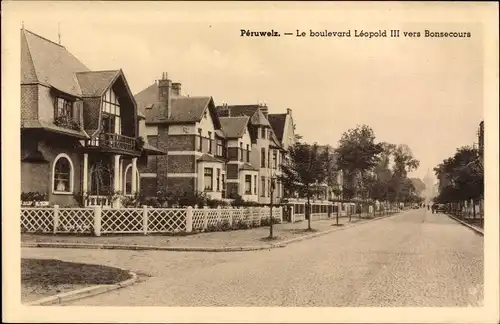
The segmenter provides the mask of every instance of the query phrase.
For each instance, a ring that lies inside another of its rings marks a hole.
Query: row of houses
[[[50,203],[68,206],[80,205],[82,195],[86,196],[86,204],[100,204],[111,195],[120,196],[140,193],[145,196],[154,196],[163,191],[178,195],[203,192],[213,199],[228,199],[240,196],[246,200],[269,204],[271,185],[277,202],[289,194],[278,180],[281,162],[286,158],[286,149],[295,142],[294,125],[291,108],[279,114],[272,114],[264,104],[237,105],[224,104],[217,106],[211,96],[187,96],[183,94],[181,83],[172,81],[166,72],[161,73],[161,78],[133,96],[123,70],[94,71],[81,62],[64,47],[23,28],[21,36],[21,192],[44,193]]]

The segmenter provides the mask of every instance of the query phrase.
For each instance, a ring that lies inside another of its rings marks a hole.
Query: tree
[[[412,190],[413,186],[407,176],[408,173],[418,168],[420,162],[414,158],[411,150],[406,144],[401,144],[396,146],[393,153],[394,157],[393,175],[393,179],[392,184],[395,194],[396,202],[408,201],[408,196],[412,194]]]
[[[446,159],[434,169],[435,173],[439,180],[439,194],[436,200],[442,203],[456,202],[473,199],[477,199],[482,197],[484,193],[484,177],[479,158],[480,153],[478,149],[469,146],[465,146],[458,149],[453,157]]]
[[[344,172],[344,196],[349,199],[354,197],[361,193],[367,193],[366,180],[371,177],[366,178],[366,172],[373,169],[379,162],[379,155],[385,148],[379,143],[375,143],[375,136],[373,130],[367,125],[356,126],[356,128],[350,129],[342,135],[338,147],[335,151],[337,155],[337,167]]]
[[[422,195],[422,194],[426,188],[426,186],[424,182],[419,178],[410,178],[410,180],[412,183],[415,189],[415,194],[418,196]]]
[[[311,230],[310,203],[310,198],[315,192],[316,185],[325,182],[327,175],[327,168],[329,161],[328,149],[324,152],[319,152],[317,143],[312,145],[298,142],[288,148],[288,159],[281,165],[282,169],[282,175],[278,177],[286,188],[292,192],[297,192],[307,197],[306,217],[308,218],[308,229]]]

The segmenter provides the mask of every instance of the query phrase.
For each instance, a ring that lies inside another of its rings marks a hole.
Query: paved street
[[[479,306],[483,301],[483,238],[442,214],[432,214],[424,209],[407,211],[396,216],[370,222],[313,239],[293,244],[285,248],[264,251],[219,253],[143,251],[44,249],[22,249],[23,257],[57,258],[65,260],[111,265],[131,270],[145,276],[144,281],[130,287],[72,303],[72,305],[133,306],[365,306]]]

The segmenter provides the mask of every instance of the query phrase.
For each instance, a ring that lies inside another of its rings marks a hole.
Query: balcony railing
[[[131,137],[113,133],[103,133],[88,141],[87,146],[92,147],[119,149],[130,151],[136,150],[136,139]]]

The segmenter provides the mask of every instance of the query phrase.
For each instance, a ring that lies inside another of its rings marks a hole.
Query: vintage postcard
[[[2,9],[3,251],[4,320],[11,322],[431,322],[499,323],[498,229],[498,2],[108,2],[6,1]]]

